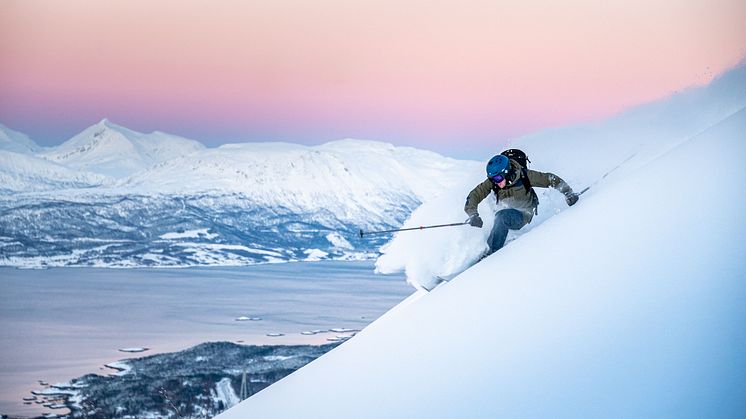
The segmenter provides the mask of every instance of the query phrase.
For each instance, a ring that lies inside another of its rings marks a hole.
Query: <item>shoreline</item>
[[[229,342],[225,341],[213,342],[204,342],[175,351],[157,352],[135,358],[127,358],[109,362],[99,366],[97,371],[90,371],[71,378],[67,381],[50,384],[43,380],[37,380],[41,388],[31,389],[26,393],[32,396],[23,396],[21,399],[25,406],[29,406],[26,412],[6,413],[0,411],[0,414],[11,417],[46,417],[67,416],[84,409],[82,389],[88,388],[86,384],[75,384],[89,377],[114,378],[129,374],[133,369],[131,362],[137,362],[145,358],[158,358],[164,356],[182,356],[203,345],[233,345],[251,348],[323,347],[327,346],[335,347],[354,336],[354,335],[335,341],[322,341],[318,343],[280,344],[255,344],[243,342]],[[333,329],[317,333],[334,333]],[[285,360],[286,358],[280,357],[272,360]],[[57,412],[66,408],[68,412]],[[101,372],[110,370],[109,374]]]
[[[106,374],[104,365],[143,356],[143,353],[119,352],[121,348],[149,348],[148,355],[178,352],[202,343],[219,341],[245,345],[321,345],[349,338],[350,333],[341,332],[360,330],[411,294],[412,290],[400,276],[383,276],[374,274],[372,261],[326,262],[269,264],[234,267],[159,268],[155,269],[55,268],[36,270],[1,268],[4,274],[0,284],[9,301],[0,310],[0,324],[9,337],[0,347],[5,355],[0,365],[0,374],[4,376],[0,396],[0,413],[30,416],[39,412],[35,405],[24,405],[22,398],[32,390],[43,390],[36,384],[39,379],[52,383],[62,383],[87,374]],[[251,320],[235,321],[243,316]]]
[[[217,414],[239,402],[240,387],[235,384],[245,372],[251,374],[248,382],[249,396],[255,394],[341,344],[337,343],[327,343],[320,345],[244,345],[228,342],[207,342],[180,351],[155,354],[144,357],[112,362],[104,366],[117,372],[108,375],[88,374],[74,378],[67,382],[52,385],[41,391],[31,391],[36,396],[54,397],[54,405],[43,405],[49,409],[69,409],[68,415],[80,414],[87,415],[120,413],[122,399],[129,402],[127,414],[135,417],[146,416],[154,413],[161,414],[176,404],[180,411],[198,406],[205,412]],[[168,393],[160,403],[149,402],[153,393],[145,388],[158,387],[160,392]],[[189,383],[175,388],[168,385],[172,380]],[[194,388],[209,389],[196,396],[189,390]],[[179,412],[172,412],[176,416],[181,416]]]

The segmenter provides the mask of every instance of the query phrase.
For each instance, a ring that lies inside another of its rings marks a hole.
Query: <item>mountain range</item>
[[[428,151],[365,140],[340,140],[313,147],[287,143],[246,143],[207,148],[197,141],[158,132],[143,134],[103,119],[57,147],[41,148],[25,135],[2,126],[0,152],[0,265],[23,267],[68,266],[113,266],[117,267],[218,265],[328,259],[357,259],[370,257],[387,237],[359,240],[358,230],[387,229],[400,225],[413,209],[479,163],[452,159]]]

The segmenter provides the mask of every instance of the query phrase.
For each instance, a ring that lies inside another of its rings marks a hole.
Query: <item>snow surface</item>
[[[437,194],[441,189],[453,187],[452,179],[459,177],[469,165],[431,152],[379,142],[347,139],[313,147],[282,143],[260,143],[230,144],[168,161],[138,173],[122,181],[117,187],[136,193],[145,194],[159,193],[178,194],[208,193],[218,191],[222,194],[229,192],[240,193],[242,199],[256,205],[289,209],[294,212],[327,211],[342,219],[370,217],[364,213],[376,211],[375,219],[385,218],[384,213],[394,207],[408,204],[407,200],[423,200]],[[472,162],[474,168],[480,164]]]
[[[160,235],[159,237],[163,239],[170,240],[186,238],[203,238],[209,240],[218,236],[209,232],[209,229],[195,229],[197,230],[192,230],[180,232],[172,232]]]
[[[104,365],[105,367],[116,370],[117,372],[113,374],[119,376],[129,374],[133,368],[124,360],[119,361],[111,362]]]
[[[38,152],[42,150],[34,141],[25,134],[11,129],[0,123],[0,150],[10,151],[25,154],[30,154]]]
[[[676,94],[666,100],[637,107],[606,121],[545,131],[519,139],[508,147],[519,147],[529,155],[531,169],[558,174],[578,192],[588,185],[594,186],[580,198],[588,199],[606,184],[626,178],[645,166],[654,165],[656,160],[685,141],[711,127],[746,106],[746,63],[714,80],[710,85]],[[400,233],[383,249],[384,255],[376,262],[379,273],[406,271],[409,282],[416,287],[432,287],[436,276],[448,277],[468,267],[487,250],[486,240],[493,225],[492,215],[497,209],[491,195],[480,204],[479,211],[485,223],[481,230],[468,226]],[[427,202],[415,210],[403,227],[461,222],[466,218],[463,207],[466,196],[471,189],[484,179],[484,164],[461,179],[461,185],[443,192],[438,198]],[[563,195],[551,189],[536,188],[540,200],[539,213],[530,224],[519,231],[509,233],[508,242],[531,231],[548,219],[567,208]],[[719,165],[719,157],[714,153],[707,153],[702,165]],[[711,177],[707,180],[714,188],[720,176],[714,166]],[[676,173],[686,169],[679,168]]]
[[[119,351],[122,352],[136,353],[143,352],[144,352],[150,349],[149,348],[141,347],[130,347],[126,348],[120,348]]]
[[[233,389],[231,383],[231,378],[223,378],[218,382],[216,384],[216,391],[217,395],[216,399],[222,401],[225,407],[229,408],[239,403],[240,399]]]
[[[90,188],[102,185],[106,182],[107,178],[101,175],[73,169],[27,154],[12,151],[0,150],[0,196],[4,193],[27,192],[45,191],[74,188]]]
[[[51,148],[43,152],[42,156],[52,161],[74,168],[98,173],[115,178],[125,177],[164,161],[203,150],[204,146],[199,142],[160,132],[154,132],[150,134],[143,134],[115,124],[105,119],[97,124],[88,128],[59,146]]]
[[[555,171],[578,190],[621,162],[628,161],[592,188],[570,209],[553,190],[542,198],[542,214],[503,249],[430,293],[419,291],[344,344],[220,416],[224,418],[348,417],[365,418],[619,417],[654,418],[742,417],[746,409],[746,306],[741,299],[746,293],[745,192],[746,122],[744,65],[705,88],[688,92],[686,107],[677,96],[589,127],[588,143],[575,139],[576,129],[550,132],[525,139],[535,169]],[[414,286],[427,275],[462,263],[479,250],[487,229],[458,228],[399,234],[387,247],[377,266],[379,270],[405,269]],[[454,203],[445,196],[416,210],[407,226],[437,218],[444,223],[457,216],[469,187],[451,193]],[[480,178],[476,173],[461,179],[465,186]],[[486,205],[479,209],[485,219],[492,208]],[[742,102],[734,108],[726,105],[735,97]],[[615,135],[619,128],[637,136]]]

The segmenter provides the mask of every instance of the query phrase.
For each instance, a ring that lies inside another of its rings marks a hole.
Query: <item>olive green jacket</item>
[[[524,216],[524,221],[526,224],[530,223],[533,217],[536,206],[532,197],[523,185],[519,175],[513,182],[509,182],[504,189],[499,190],[497,200],[510,208],[516,209],[522,212]],[[555,174],[535,171],[529,169],[527,172],[529,181],[532,187],[540,187],[544,188],[551,187],[558,190],[566,195],[573,193],[572,189],[565,181]],[[464,210],[470,216],[478,213],[477,207],[479,203],[487,197],[493,190],[493,183],[491,179],[487,179],[478,185],[468,194]],[[516,161],[510,160],[516,174],[520,173],[521,167]]]

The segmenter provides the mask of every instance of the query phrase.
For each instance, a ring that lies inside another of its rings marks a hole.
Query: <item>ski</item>
[[[439,275],[434,277],[436,280],[435,284],[428,288],[423,286],[422,288],[429,292],[437,287],[444,282],[448,282],[474,266],[492,254],[490,253],[485,253],[473,263],[458,271],[454,273],[447,275]]]

